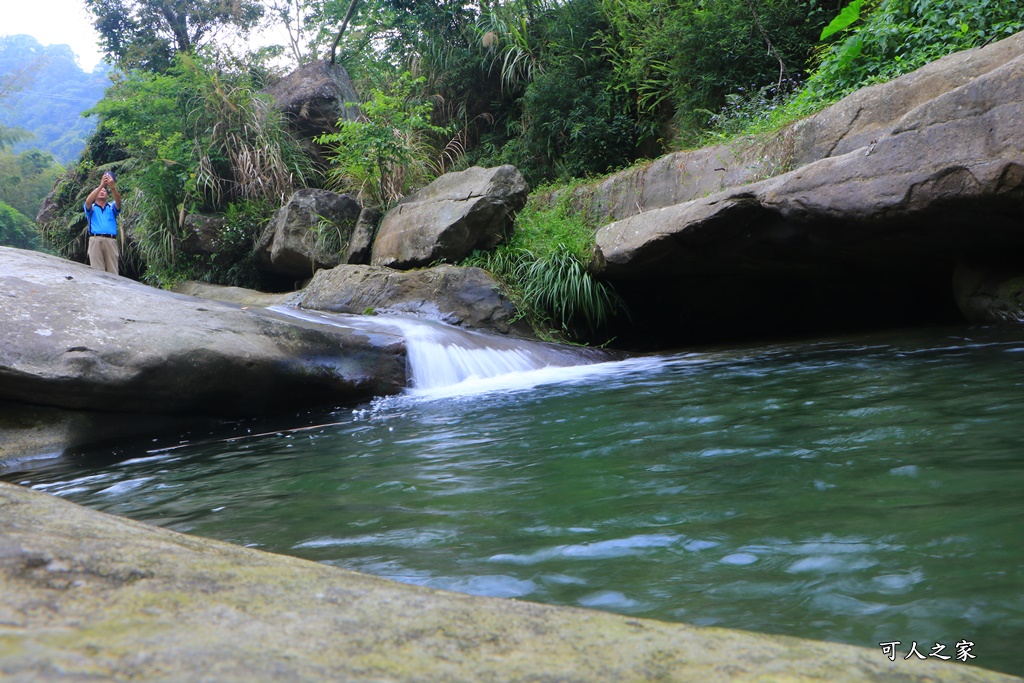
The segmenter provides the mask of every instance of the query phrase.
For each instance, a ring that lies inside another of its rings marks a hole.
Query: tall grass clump
[[[490,252],[477,252],[463,264],[485,268],[505,285],[522,318],[543,336],[570,341],[604,343],[608,341],[606,330],[616,316],[626,314],[624,303],[611,285],[595,278],[588,267],[594,243],[595,227],[585,213],[574,209],[572,187],[542,188],[533,194],[527,206],[516,216],[512,238]]]

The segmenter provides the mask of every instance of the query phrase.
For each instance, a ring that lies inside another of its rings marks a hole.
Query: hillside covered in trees
[[[77,159],[97,124],[80,113],[99,102],[110,83],[108,66],[102,63],[91,73],[86,73],[78,65],[70,47],[65,45],[42,46],[34,37],[26,35],[0,36],[0,74],[4,74],[6,90],[0,104],[0,125],[23,129],[31,135],[11,148],[16,153],[32,149],[48,152],[62,165]]]
[[[43,233],[58,253],[81,258],[81,200],[104,169],[117,170],[125,200],[123,222],[131,232],[131,272],[157,285],[188,278],[253,287],[261,285],[251,257],[253,243],[281,198],[302,187],[329,187],[383,208],[442,173],[475,165],[514,164],[534,187],[593,178],[666,153],[777,127],[820,109],[859,88],[896,77],[950,52],[986,44],[1024,29],[1024,16],[1016,0],[799,0],[352,0],[328,3],[299,0],[223,3],[206,0],[89,0],[103,46],[119,72],[114,85],[92,111],[99,125],[79,160],[68,167]],[[342,63],[363,99],[360,120],[342,123],[319,140],[327,162],[307,156],[262,91],[282,75],[271,60],[284,54],[294,66],[325,59]],[[594,227],[582,215],[527,207],[518,221],[514,241],[475,260],[517,288],[524,273],[541,274],[556,287],[566,278],[583,278]],[[182,252],[185,216],[199,213],[224,217],[220,253],[196,259]],[[286,26],[289,45],[243,52],[229,47],[263,21]]]
[[[35,223],[36,215],[43,200],[53,187],[63,165],[73,162],[80,156],[90,135],[95,131],[96,121],[83,117],[82,112],[98,103],[110,83],[108,65],[100,65],[91,74],[83,72],[77,64],[71,48],[65,45],[42,46],[35,38],[25,35],[0,36],[0,245],[37,249],[44,245]]]

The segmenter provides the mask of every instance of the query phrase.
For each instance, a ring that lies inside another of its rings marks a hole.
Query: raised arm
[[[104,173],[104,177],[108,179],[107,186],[109,196],[113,201],[117,211],[121,211],[121,196],[116,186],[116,182]]]
[[[85,207],[86,211],[91,210],[100,191],[104,187],[104,183],[102,183],[89,193],[85,201]]]

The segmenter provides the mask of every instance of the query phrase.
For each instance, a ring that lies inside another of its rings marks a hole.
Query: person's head
[[[101,207],[105,205],[107,201],[108,197],[108,192],[106,187],[101,187],[98,192],[95,200]]]

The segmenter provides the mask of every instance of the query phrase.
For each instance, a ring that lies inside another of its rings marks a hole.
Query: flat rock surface
[[[955,662],[890,660],[876,649],[631,618],[593,611],[449,593],[411,586],[297,559],[193,537],[96,512],[39,492],[0,482],[0,677],[7,681],[338,681],[509,682],[522,681],[782,681],[968,683],[1022,681]]]
[[[337,405],[401,391],[405,384],[405,347],[403,337],[308,324],[258,309],[171,293],[46,254],[0,247],[0,400],[55,407],[116,412],[240,416],[318,405]]]

